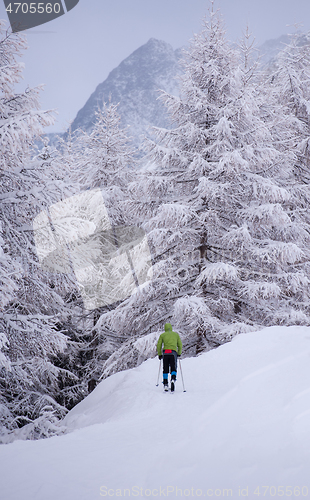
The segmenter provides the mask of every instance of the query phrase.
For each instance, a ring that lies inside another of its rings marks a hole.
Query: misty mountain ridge
[[[276,39],[272,39],[265,41],[262,45],[258,47],[258,52],[260,56],[260,60],[261,64],[266,65],[270,65],[275,59],[278,53],[283,49],[285,45],[289,43],[290,39],[289,40],[289,35],[283,35]]]
[[[95,112],[102,103],[111,99],[112,104],[119,104],[118,109],[124,127],[129,126],[129,133],[133,138],[134,144],[139,145],[145,135],[150,135],[150,127],[154,126],[161,127],[169,127],[169,121],[165,107],[159,99],[161,89],[171,94],[178,95],[178,84],[177,77],[181,71],[179,62],[181,55],[181,49],[175,50],[166,42],[151,38],[147,43],[136,50],[131,55],[121,62],[117,68],[113,69],[104,82],[99,84],[84,106],[78,113],[71,126],[72,133],[79,128],[90,132],[96,119]]]
[[[100,83],[84,105],[78,112],[71,125],[71,133],[80,128],[88,132],[92,129],[96,119],[95,113],[102,103],[111,99],[112,104],[118,104],[118,111],[121,117],[122,125],[128,127],[128,135],[132,137],[134,143],[138,148],[145,137],[151,137],[151,127],[157,127],[170,128],[171,124],[165,106],[159,98],[161,90],[173,95],[178,95],[179,77],[182,73],[181,63],[182,49],[174,50],[172,46],[164,41],[151,38],[148,42],[137,49],[112,70],[104,82]],[[283,35],[278,38],[269,40],[257,48],[261,64],[266,65],[272,64],[277,54],[289,40],[289,35]],[[56,137],[64,134],[47,134],[52,144],[56,142]]]

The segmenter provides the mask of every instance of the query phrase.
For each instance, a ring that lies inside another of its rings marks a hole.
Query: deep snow
[[[163,394],[161,386],[157,387],[158,359],[150,359],[137,368],[116,374],[100,383],[96,389],[66,416],[64,424],[70,432],[65,435],[39,441],[18,441],[0,447],[1,500],[90,500],[113,496],[146,498],[155,496],[162,497],[251,498],[310,498],[310,327],[272,327],[261,331],[237,336],[233,341],[198,357],[181,360],[187,393],[182,391],[182,383],[179,375],[176,394]]]

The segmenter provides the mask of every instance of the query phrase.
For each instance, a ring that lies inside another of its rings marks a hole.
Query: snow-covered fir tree
[[[106,363],[105,374],[111,373],[110,364],[115,372],[126,365],[126,359],[133,358],[129,363],[129,367],[141,358],[137,350],[133,356],[133,345],[137,337],[152,332],[156,336],[166,321],[171,320],[177,300],[187,296],[195,310],[192,315],[205,314],[206,308],[202,299],[190,298],[195,280],[198,275],[200,263],[201,239],[198,215],[192,205],[197,196],[193,191],[197,185],[199,176],[189,166],[199,169],[199,137],[195,129],[194,116],[192,122],[185,114],[187,109],[189,117],[194,110],[198,115],[200,110],[191,109],[191,104],[199,96],[201,101],[205,100],[204,92],[210,96],[209,111],[206,115],[202,112],[199,120],[203,128],[212,122],[212,110],[224,103],[229,89],[232,65],[236,55],[224,38],[220,27],[213,18],[211,29],[210,50],[206,47],[206,32],[197,38],[200,44],[193,56],[193,61],[197,56],[197,66],[204,79],[204,65],[214,71],[214,79],[208,89],[208,82],[199,84],[199,75],[193,74],[193,84],[185,98],[181,100],[165,94],[165,98],[169,103],[168,108],[175,126],[172,130],[157,130],[158,143],[147,144],[150,151],[150,166],[130,188],[133,206],[132,211],[134,217],[144,223],[153,253],[153,282],[144,288],[110,314],[110,328],[116,332],[119,328],[125,334],[125,338],[133,336],[122,348],[122,353],[117,353]],[[186,347],[190,352],[196,352],[197,332],[191,326]],[[184,119],[176,126],[175,108],[184,110]],[[183,324],[180,331],[184,334],[188,325]],[[105,324],[104,318],[100,318],[98,325]],[[216,84],[221,88],[221,92],[216,92]],[[149,348],[154,349],[152,342],[148,342]],[[213,345],[219,345],[217,340]]]
[[[200,249],[202,260],[193,294],[187,299],[180,299],[175,305],[175,313],[181,325],[191,316],[199,334],[208,343],[210,334],[221,341],[229,340],[235,333],[268,324],[308,322],[307,292],[304,286],[308,279],[302,269],[308,258],[308,231],[300,221],[294,219],[293,211],[297,203],[290,185],[296,155],[290,127],[292,120],[286,109],[272,99],[266,100],[266,94],[261,89],[262,81],[252,60],[248,32],[241,43],[239,60],[230,65],[229,82],[221,82],[218,77],[218,60],[224,61],[225,54],[214,54],[214,45],[218,50],[224,46],[224,39],[217,16],[211,12],[211,17],[204,33],[196,38],[189,54],[180,102],[167,96],[166,101],[179,126],[172,133],[184,142],[177,149],[185,158],[181,175],[185,181],[190,174],[198,183],[193,192],[199,196],[188,205],[194,209],[199,219]],[[192,128],[194,141],[187,148],[183,146],[186,136],[184,123]],[[165,136],[164,145],[177,145],[170,133]],[[206,308],[196,314],[197,302]],[[170,165],[159,157],[162,166]],[[195,300],[192,315],[190,303]]]
[[[182,333],[187,353],[196,353],[230,340],[236,334],[274,324],[309,324],[308,268],[309,228],[306,222],[296,217],[298,201],[294,188],[294,165],[297,159],[295,134],[291,133],[292,116],[287,107],[276,98],[261,74],[252,54],[250,36],[246,33],[238,51],[233,50],[226,39],[221,19],[211,5],[210,19],[204,22],[203,32],[195,36],[184,59],[184,72],[179,98],[162,94],[175,127],[171,130],[157,130],[157,141],[149,144],[149,157],[152,165],[142,180],[131,187],[138,211],[148,219],[144,224],[154,252],[153,281],[114,310],[110,316],[110,325],[115,332],[119,329],[126,335],[145,335],[150,331],[149,356],[158,332],[168,319]],[[133,364],[135,339],[133,338],[105,364],[105,375]]]
[[[51,112],[40,111],[39,100],[40,88],[27,89],[21,94],[14,93],[14,86],[20,79],[23,65],[17,62],[17,58],[26,45],[24,37],[6,30],[2,22],[0,28],[0,178],[1,260],[1,279],[2,283],[0,323],[2,355],[7,359],[0,372],[1,402],[1,424],[8,430],[16,430],[25,424],[30,423],[23,431],[24,436],[47,435],[52,428],[57,416],[63,415],[67,410],[55,400],[61,379],[71,378],[70,372],[57,368],[52,362],[52,357],[65,350],[67,338],[60,330],[59,326],[65,313],[64,301],[57,291],[51,287],[48,274],[39,264],[35,244],[32,224],[35,217],[50,204],[56,200],[64,186],[63,181],[56,182],[46,171],[46,160],[41,157],[33,158],[34,153],[30,150],[34,140],[42,134],[44,127],[54,122]]]
[[[276,95],[279,102],[283,105],[287,105],[287,112],[291,117],[292,122],[290,127],[291,135],[295,132],[296,150],[298,156],[295,168],[295,175],[301,181],[309,182],[309,148],[310,126],[310,33],[298,33],[298,32],[289,36],[289,42],[279,53],[275,61],[273,71],[270,76],[270,90]]]
[[[134,150],[127,131],[122,128],[116,106],[110,103],[103,103],[96,113],[96,120],[93,129],[88,133],[79,130],[73,141],[74,168],[71,173],[71,178],[78,186],[77,194],[72,199],[76,204],[76,209],[72,208],[72,215],[91,225],[89,237],[81,238],[78,255],[75,254],[76,271],[79,282],[79,275],[83,278],[79,283],[86,306],[84,313],[79,316],[78,330],[83,325],[84,334],[80,338],[80,352],[85,363],[84,370],[85,380],[98,377],[102,369],[102,362],[121,345],[121,335],[113,333],[108,325],[109,312],[114,309],[121,300],[107,298],[106,302],[102,290],[105,272],[105,268],[101,261],[101,256],[106,259],[106,250],[112,246],[119,227],[124,234],[133,223],[129,208],[130,204],[128,197],[128,185],[134,176]],[[95,324],[101,314],[105,319],[107,326],[98,332]],[[86,214],[82,214],[83,196],[88,199]],[[83,273],[83,268],[89,269]]]
[[[124,208],[127,198],[127,187],[133,175],[133,158],[134,150],[127,132],[121,127],[120,118],[117,111],[117,105],[103,102],[101,107],[99,107],[95,114],[96,118],[93,129],[88,133],[82,132],[82,135],[78,138],[76,147],[80,150],[80,155],[76,167],[76,172],[80,185],[80,189],[91,189],[100,188],[103,195],[105,204],[109,212],[109,216],[113,224],[120,224],[125,222]]]
[[[308,225],[310,221],[309,214],[310,192],[309,188],[310,176],[310,33],[296,33],[289,36],[289,42],[278,55],[274,65],[273,71],[269,77],[269,91],[273,96],[274,100],[278,102],[280,106],[286,106],[287,110],[286,113],[290,117],[291,121],[289,128],[290,140],[289,148],[293,142],[296,156],[294,167],[294,185],[295,197],[299,200],[298,207],[294,215],[295,219],[301,220]],[[282,148],[288,147],[284,141]]]

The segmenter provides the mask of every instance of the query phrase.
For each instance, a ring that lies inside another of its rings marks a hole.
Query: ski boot
[[[174,392],[175,391],[175,387],[176,379],[172,379],[171,382],[171,392]]]

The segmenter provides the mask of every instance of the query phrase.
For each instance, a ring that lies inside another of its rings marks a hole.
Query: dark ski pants
[[[176,380],[177,370],[177,352],[175,351],[171,351],[173,352],[168,354],[164,353],[163,356],[163,381],[164,385],[168,385],[168,379],[169,369],[170,367],[171,379],[172,380]]]

